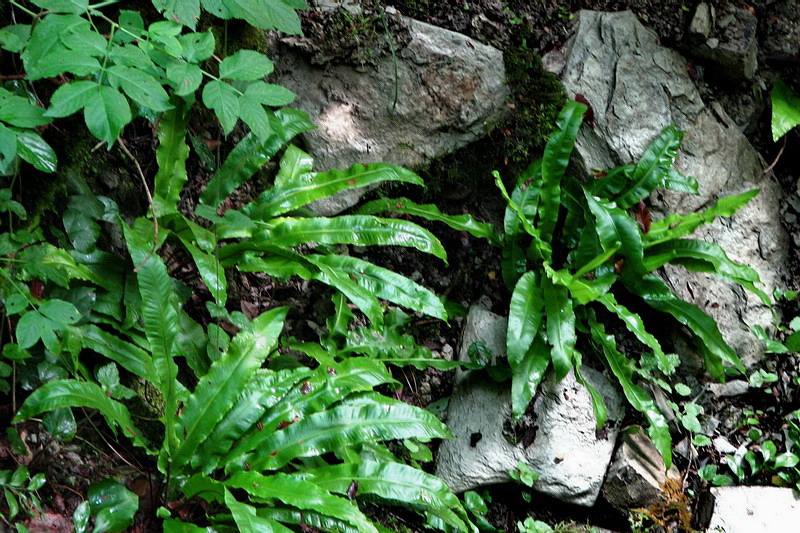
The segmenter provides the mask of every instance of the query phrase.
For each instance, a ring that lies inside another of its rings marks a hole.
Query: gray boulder
[[[755,532],[784,533],[795,533],[800,523],[800,501],[791,488],[766,487],[720,487],[711,490],[715,501],[713,514],[707,531],[725,533],[751,533]]]
[[[583,368],[581,372],[586,381],[601,393],[607,405],[609,422],[604,432],[597,432],[589,394],[571,373],[558,384],[551,378],[542,383],[532,410],[533,414],[522,427],[512,425],[509,384],[497,384],[484,374],[471,372],[461,376],[449,404],[447,423],[455,438],[441,443],[437,459],[436,472],[455,493],[511,480],[510,474],[521,460],[540,475],[533,489],[566,502],[591,507],[598,496],[606,469],[609,463],[624,410],[619,394],[603,375],[589,368]],[[468,360],[466,353],[473,339],[483,339],[489,346],[491,339],[504,338],[506,322],[504,318],[497,315],[489,319],[490,312],[472,307],[468,316],[459,351],[461,360]],[[476,324],[488,328],[482,332],[471,329]],[[500,356],[505,356],[504,342]]]
[[[314,156],[316,169],[347,168],[355,163],[386,162],[413,168],[425,167],[432,160],[461,148],[485,135],[488,126],[501,117],[508,94],[502,52],[460,34],[405,17],[399,17],[398,21],[408,32],[396,53],[396,64],[390,54],[377,58],[374,68],[359,68],[346,64],[313,65],[297,38],[286,38],[276,53],[279,76],[274,80],[299,95],[294,105],[307,111],[318,129],[304,135],[310,152]],[[332,215],[356,204],[359,194],[338,196],[333,202],[311,206],[319,215]]]
[[[671,213],[685,213],[706,207],[719,198],[758,188],[761,193],[730,219],[721,219],[699,231],[692,237],[720,244],[733,260],[753,267],[760,275],[762,289],[769,295],[776,286],[781,286],[786,271],[787,237],[780,223],[781,190],[771,173],[763,173],[763,162],[745,137],[719,106],[705,104],[688,73],[686,60],[676,52],[659,45],[655,34],[645,28],[631,12],[606,13],[581,10],[573,36],[566,46],[566,63],[560,75],[569,95],[583,94],[593,107],[595,128],[583,127],[578,138],[577,151],[587,171],[598,168],[609,168],[638,159],[648,144],[668,125],[674,124],[686,133],[676,164],[680,172],[696,177],[701,187],[698,196],[658,190],[651,199],[654,218]],[[749,366],[763,355],[763,347],[749,332],[753,324],[769,325],[771,312],[756,296],[708,275],[668,267],[664,276],[678,296],[697,305],[717,321],[724,336]]]
[[[729,80],[751,80],[754,76],[757,66],[757,20],[754,14],[744,9],[728,4],[718,10],[710,4],[702,2],[697,7],[688,31],[687,53],[705,63],[713,75]]]

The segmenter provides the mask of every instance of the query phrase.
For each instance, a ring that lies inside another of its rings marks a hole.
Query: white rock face
[[[745,137],[719,106],[705,104],[688,73],[686,60],[677,52],[660,46],[654,33],[648,30],[629,12],[605,13],[581,10],[573,38],[565,45],[566,63],[560,75],[570,97],[581,93],[593,107],[595,129],[584,126],[578,136],[577,151],[587,171],[610,168],[638,160],[647,146],[666,126],[673,124],[686,132],[676,164],[677,171],[696,177],[701,193],[696,196],[668,191],[657,191],[651,199],[654,217],[671,213],[686,213],[706,207],[719,198],[759,188],[760,194],[731,218],[719,220],[700,230],[692,237],[720,244],[732,260],[751,266],[758,272],[762,281],[761,288],[770,295],[776,286],[782,286],[786,269],[788,240],[780,222],[781,191],[772,174],[763,174],[763,162]],[[763,355],[763,346],[750,334],[750,325],[771,323],[771,313],[755,295],[711,276],[668,266],[665,278],[678,296],[696,305],[717,320],[724,337],[749,366]]]
[[[455,438],[442,443],[437,459],[436,473],[456,492],[511,480],[509,472],[515,470],[518,462],[522,461],[539,474],[534,490],[570,503],[591,507],[597,498],[616,440],[619,422],[624,415],[624,407],[616,390],[603,375],[588,368],[582,368],[583,377],[606,399],[609,421],[604,435],[598,435],[589,394],[571,373],[558,384],[549,379],[543,382],[534,404],[535,419],[531,430],[523,435],[511,435],[506,424],[511,418],[510,384],[498,384],[484,374],[472,372],[462,376],[450,401],[447,422]],[[469,359],[466,353],[474,339],[482,339],[492,351],[491,339],[504,338],[506,323],[505,318],[472,307],[468,316],[459,352],[461,360]],[[473,330],[477,324],[487,330]],[[526,440],[533,440],[529,446],[525,447]],[[505,355],[504,344],[501,355]]]
[[[715,533],[796,533],[800,528],[800,502],[791,488],[765,487],[722,487],[712,489],[712,493],[716,500],[713,515],[707,531]]]
[[[281,74],[275,81],[299,95],[294,105],[307,111],[318,129],[305,135],[309,150],[315,159],[315,167],[321,170],[350,167],[353,163],[386,162],[413,168],[425,167],[432,160],[463,147],[485,135],[488,126],[502,115],[508,93],[502,52],[456,33],[402,16],[410,35],[409,43],[397,52],[397,71],[391,56],[380,57],[375,68],[358,71],[352,66],[339,64],[313,65],[299,52],[282,49],[277,61]],[[331,215],[355,204],[359,194],[338,195],[335,201],[311,206],[319,215]],[[397,106],[392,105],[397,88]]]

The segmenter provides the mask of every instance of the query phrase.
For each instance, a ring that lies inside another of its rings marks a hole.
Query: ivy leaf
[[[165,18],[171,19],[188,27],[194,29],[199,18],[200,14],[200,0],[153,0],[153,6],[161,12]]]
[[[92,98],[92,103],[84,108],[84,117],[87,127],[95,137],[106,142],[109,147],[114,143],[124,126],[131,122],[131,112],[127,101],[120,92],[110,87],[97,85],[90,94]]]
[[[63,13],[80,14],[86,11],[89,3],[88,0],[31,0],[33,4],[43,9],[57,13]]]
[[[106,70],[109,81],[114,88],[120,88],[134,101],[157,112],[164,111],[172,107],[169,102],[169,97],[159,82],[152,76],[140,70],[125,66],[112,66]]]
[[[27,24],[16,24],[3,27],[0,31],[0,47],[14,53],[20,53],[25,47],[30,37],[31,31],[31,26]]]
[[[182,60],[173,59],[167,65],[166,74],[168,79],[173,85],[175,89],[175,94],[179,96],[185,96],[194,93],[199,87],[202,81],[203,75],[201,69],[196,65],[188,63]]]
[[[262,82],[254,82],[248,86],[245,91],[245,95],[255,100],[261,104],[276,107],[290,104],[295,100],[296,96],[293,92],[281,86]]]
[[[238,92],[230,85],[224,82],[214,80],[210,82],[204,87],[202,95],[203,103],[208,107],[214,110],[221,123],[223,130],[226,135],[231,132],[237,121],[240,112],[239,97]]]
[[[779,78],[775,80],[771,93],[772,111],[772,118],[771,123],[772,129],[773,141],[776,141],[783,136],[790,130],[800,124],[800,99],[785,82]]]
[[[258,52],[251,50],[240,50],[221,61],[219,68],[220,78],[239,80],[256,80],[264,77],[273,72],[274,66],[272,62],[264,55]]]
[[[48,173],[55,172],[57,165],[57,157],[51,146],[43,140],[41,136],[32,131],[17,131],[17,152],[22,159],[31,164],[38,170]]]

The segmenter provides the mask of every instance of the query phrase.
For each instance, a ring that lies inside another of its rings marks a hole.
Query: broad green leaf
[[[118,31],[114,36],[114,41],[117,42],[129,43],[143,34],[144,30],[144,21],[140,12],[132,10],[120,10],[118,23],[122,31]]]
[[[608,273],[592,280],[580,277],[573,277],[567,286],[570,294],[572,298],[582,305],[585,305],[598,299],[609,291],[611,287],[618,280],[617,276],[612,273]]]
[[[72,114],[95,102],[97,83],[93,81],[72,81],[72,82],[62,85],[54,92],[50,100],[50,106],[45,115],[51,117],[64,117]]]
[[[16,126],[22,128],[32,128],[46,124],[51,121],[44,115],[45,109],[33,104],[26,98],[14,94],[4,89],[0,88],[0,119],[12,126]]]
[[[363,460],[356,463],[347,463],[307,470],[298,476],[311,481],[314,485],[331,492],[346,495],[352,484],[357,483],[358,495],[364,494],[378,497],[387,502],[404,504],[412,508],[425,510],[441,518],[458,531],[469,532],[468,520],[460,502],[443,481],[432,475],[410,466],[394,462],[379,462],[371,460]]]
[[[49,319],[60,324],[68,325],[73,324],[81,318],[81,314],[71,303],[56,299],[52,299],[42,304],[38,309],[40,313]]]
[[[539,330],[543,317],[543,311],[545,303],[541,286],[539,273],[535,271],[529,271],[522,276],[517,283],[512,294],[509,312],[506,339],[508,361],[513,371],[523,362]]]
[[[169,97],[159,82],[152,76],[141,70],[132,67],[116,65],[105,70],[109,81],[114,88],[121,88],[135,102],[156,112],[161,112],[172,108]]]
[[[379,298],[430,316],[446,320],[447,314],[439,298],[428,290],[404,276],[354,257],[338,255],[319,255],[311,254],[305,257],[317,266],[321,263],[346,274],[358,284]]]
[[[134,516],[139,506],[138,496],[113,479],[107,478],[92,485],[87,494],[91,509],[91,514],[95,516],[95,526],[93,531],[97,533],[106,532],[114,533],[124,531],[132,525]]]
[[[653,222],[648,233],[644,236],[645,246],[650,247],[668,240],[684,237],[693,233],[699,227],[712,222],[716,217],[721,216],[729,217],[746,204],[760,192],[757,188],[741,194],[720,199],[715,204],[701,212],[683,215],[677,214],[670,215],[660,220]]]
[[[249,178],[281,149],[286,142],[299,133],[311,130],[315,127],[308,119],[307,115],[302,111],[290,109],[284,109],[274,112],[277,122],[272,128],[275,133],[266,142],[262,142],[253,134],[249,134],[242,139],[227,157],[223,165],[213,175],[200,198],[201,203],[212,206],[219,206],[226,197]]]
[[[189,252],[197,267],[203,281],[218,304],[224,306],[227,300],[227,282],[224,269],[215,256],[204,252],[187,241],[182,239],[183,244]]]
[[[274,187],[281,189],[290,183],[298,180],[301,176],[312,172],[313,168],[313,158],[308,154],[294,145],[289,145],[286,149],[281,159],[279,169],[274,181]]]
[[[771,306],[772,302],[768,295],[753,285],[761,280],[757,272],[749,266],[734,262],[728,257],[723,248],[714,243],[691,239],[675,239],[652,246],[646,250],[645,265],[648,271],[653,271],[668,263],[683,265],[690,270],[699,270],[713,273],[725,280],[740,284],[760,297],[764,305]]]
[[[274,107],[278,107],[290,104],[295,100],[296,96],[293,92],[283,86],[261,82],[256,82],[249,85],[246,89],[244,95],[264,105]]]
[[[695,195],[699,193],[699,186],[697,180],[693,177],[680,174],[679,172],[672,167],[669,167],[664,175],[661,183],[658,187]]]
[[[84,107],[84,117],[87,127],[95,137],[107,143],[110,148],[118,137],[121,131],[131,120],[130,108],[126,99],[120,92],[110,87],[97,85],[88,95],[92,102]]]
[[[580,366],[576,364],[575,371],[575,376],[577,381],[589,392],[592,403],[593,412],[595,416],[596,426],[598,430],[604,426],[608,419],[607,409],[605,402],[602,396],[591,384],[586,381],[581,372]]]
[[[76,28],[89,28],[89,21],[77,15],[66,15],[52,14],[43,18],[41,22],[35,26],[28,43],[21,56],[29,80],[34,81],[41,78],[54,76],[66,72],[71,72],[80,76],[88,75],[101,69],[100,63],[88,53],[69,50],[61,41],[61,37],[68,35]]]
[[[545,341],[543,335],[539,334],[534,339],[521,361],[512,370],[512,386],[511,391],[512,413],[515,420],[519,419],[525,412],[534,396],[539,385],[544,377],[551,359],[551,349]]]
[[[16,330],[17,343],[23,350],[32,347],[41,339],[45,329],[47,327],[47,323],[43,316],[37,311],[29,311],[21,317],[17,323]]]
[[[566,104],[558,117],[556,130],[549,138],[545,147],[541,168],[542,177],[541,200],[539,211],[540,221],[538,226],[541,239],[546,242],[550,242],[558,217],[561,205],[561,181],[565,174],[578,132],[582,122],[582,116],[588,108],[583,104],[573,101]]]
[[[202,527],[173,518],[168,518],[164,520],[162,525],[164,533],[213,533],[213,530],[209,527]]]
[[[200,16],[200,0],[153,0],[153,6],[163,14],[165,18],[173,20],[190,28],[194,29]]]
[[[240,118],[258,138],[266,141],[271,133],[271,128],[268,114],[261,104],[247,95],[242,95],[239,100],[240,112]]]
[[[701,342],[701,346],[705,348],[712,357],[727,362],[732,365],[743,374],[745,373],[744,366],[736,353],[724,340],[714,320],[697,307],[674,296],[665,283],[655,275],[648,275],[641,278],[630,281],[624,278],[622,279],[629,291],[642,297],[645,302],[656,310],[670,314],[682,324],[688,327]]]
[[[214,110],[223,128],[225,135],[229,134],[232,130],[236,123],[240,113],[239,98],[239,92],[230,85],[222,81],[212,80],[205,85],[202,94],[202,99],[205,106]]]
[[[772,113],[771,125],[773,140],[775,142],[800,123],[800,99],[784,81],[776,77],[771,93]]]
[[[33,131],[16,131],[17,145],[17,154],[24,160],[32,165],[38,170],[48,173],[56,172],[57,164],[57,157],[55,152],[51,146],[38,134]]]
[[[82,253],[91,253],[95,250],[95,246],[101,230],[100,225],[82,209],[69,208],[64,213],[62,220],[66,231],[71,243],[76,250]]]
[[[572,302],[566,287],[556,285],[547,277],[542,277],[542,291],[546,321],[547,342],[552,346],[551,357],[557,380],[563,379],[572,367],[573,354],[575,345],[577,339],[575,329],[575,316]]]
[[[20,53],[25,47],[30,37],[31,31],[31,25],[27,24],[14,24],[0,28],[0,47],[13,53]]]
[[[524,206],[519,205],[508,193],[503,183],[500,175],[497,171],[493,171],[496,186],[500,189],[501,194],[508,204],[506,215],[507,220],[509,216],[508,208],[516,217],[518,222],[525,231],[533,240],[531,248],[536,252],[534,259],[538,259],[549,258],[552,253],[552,248],[550,244],[541,239],[539,230],[533,226],[532,221],[529,219],[528,212]],[[511,232],[506,235],[517,235],[518,231]],[[504,225],[508,228],[508,222]]]
[[[245,213],[263,221],[307,205],[316,200],[329,197],[341,191],[382,182],[400,182],[423,185],[422,179],[414,173],[401,167],[380,163],[365,165],[357,164],[346,170],[334,170],[300,175],[295,181],[283,182],[281,186],[277,186],[264,192],[251,204],[244,209]]]
[[[305,9],[305,3],[288,0],[220,0],[225,12],[233,17],[243,19],[253,26],[263,29],[276,29],[288,34],[301,34],[300,20],[295,9]],[[204,0],[204,5],[209,2]]]
[[[182,189],[188,178],[186,167],[186,161],[189,155],[189,148],[186,142],[188,111],[186,104],[176,99],[174,108],[162,114],[158,123],[157,133],[159,145],[156,151],[156,161],[159,167],[154,180],[154,200],[158,209],[156,214],[163,215],[176,211]]]
[[[188,463],[195,451],[210,435],[216,424],[226,415],[245,388],[249,380],[264,361],[275,344],[283,326],[287,308],[278,308],[258,316],[254,324],[258,329],[253,333],[241,331],[233,340],[228,351],[218,360],[213,362],[207,374],[201,378],[194,392],[185,403],[184,411],[179,421],[180,446],[172,455],[172,468],[179,468]]]
[[[626,164],[614,168],[603,174],[598,175],[594,181],[588,184],[587,189],[591,191],[595,196],[609,200],[613,199],[617,195],[629,184],[635,168],[635,164]]]
[[[673,369],[673,365],[668,360],[659,342],[653,335],[646,331],[644,324],[640,316],[619,303],[617,301],[612,293],[606,293],[597,299],[604,307],[619,318],[624,324],[627,329],[643,344],[652,349],[658,363],[659,369],[664,373],[668,375],[672,373]]]
[[[624,267],[640,274],[644,271],[643,260],[643,248],[641,232],[635,220],[624,211],[608,201],[593,197],[587,190],[585,195],[590,209],[595,220],[597,233],[604,251],[608,251],[617,247],[626,260]]]
[[[76,52],[92,57],[99,58],[105,58],[108,51],[108,41],[106,37],[88,24],[75,25],[67,29],[64,34],[59,36],[62,43],[70,50]]]
[[[196,64],[212,57],[216,46],[214,34],[210,29],[204,32],[179,35],[178,39],[183,49],[182,57],[190,63]]]
[[[136,376],[155,383],[157,379],[151,355],[134,344],[121,339],[117,336],[102,330],[96,326],[89,324],[81,327],[80,333],[82,337],[83,346],[100,354],[117,363]]]
[[[633,383],[634,364],[623,355],[616,347],[616,341],[613,335],[606,334],[602,324],[598,323],[592,314],[589,314],[589,323],[591,335],[605,357],[607,365],[618,380],[628,401],[635,409],[643,414],[649,423],[648,432],[656,447],[664,460],[667,470],[671,465],[671,438],[667,421],[644,389]]]
[[[219,66],[220,78],[239,80],[256,80],[264,77],[270,74],[274,69],[273,63],[264,55],[256,51],[243,49],[238,51],[222,60]]]
[[[230,511],[239,532],[244,533],[273,533],[273,523],[270,519],[260,517],[256,514],[256,510],[253,506],[237,501],[230,492],[226,490],[224,496],[225,504]]]
[[[356,527],[361,531],[367,533],[378,533],[378,531],[356,505],[345,499],[336,496],[310,482],[280,473],[267,476],[252,471],[237,473],[225,482],[226,486],[242,489],[253,496],[260,499],[278,500],[302,510],[311,510],[340,519]]]
[[[487,239],[491,244],[500,245],[501,239],[498,233],[491,224],[479,222],[469,215],[448,215],[441,212],[435,204],[420,205],[406,198],[383,198],[365,204],[358,209],[357,214],[368,215],[376,214],[386,211],[392,211],[421,217],[428,220],[441,222],[458,231],[465,231],[476,237]]]
[[[87,10],[89,2],[88,0],[31,0],[33,4],[43,9],[57,13],[64,13],[79,14],[83,13]]]
[[[249,457],[253,471],[276,469],[297,458],[321,455],[331,451],[365,442],[411,438],[450,438],[450,433],[434,414],[398,401],[390,404],[380,404],[344,405],[313,414],[272,434],[263,442],[257,455]]]
[[[26,399],[12,422],[16,423],[30,418],[45,412],[64,407],[84,407],[96,409],[112,424],[119,427],[139,445],[146,446],[146,442],[134,425],[127,409],[124,405],[108,397],[101,387],[93,383],[74,380],[56,380],[43,384],[38,388]]]
[[[647,148],[636,165],[631,177],[630,181],[615,199],[617,205],[625,209],[646,198],[653,190],[661,185],[666,177],[679,148],[684,134],[674,126],[668,126],[662,132]]]
[[[346,215],[333,218],[281,218],[274,228],[261,232],[254,237],[251,243],[244,243],[247,247],[265,245],[288,247],[311,243],[328,244],[350,244],[359,246],[390,245],[412,247],[440,258],[446,262],[446,253],[439,240],[428,231],[413,223],[399,219],[387,219],[369,216],[353,215]],[[220,251],[221,260],[226,248]]]
[[[17,152],[17,140],[15,132],[11,129],[0,123],[0,174],[4,174],[8,172],[15,160]]]

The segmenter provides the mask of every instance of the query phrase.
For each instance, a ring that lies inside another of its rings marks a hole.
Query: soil
[[[615,10],[630,9],[668,45],[679,48],[697,1],[639,0],[620,1],[490,0],[460,1],[406,0],[382,3],[403,14],[459,32],[504,50],[515,104],[524,108],[529,98],[543,98],[547,104],[539,115],[513,118],[477,144],[433,164],[423,177],[433,186],[428,196],[398,188],[390,192],[437,203],[445,213],[469,213],[482,220],[501,224],[504,204],[486,176],[495,168],[511,178],[541,151],[547,131],[539,125],[551,123],[564,95],[551,85],[530,86],[541,72],[533,56],[561,47],[568,37],[571,20],[578,9]],[[41,517],[24,522],[30,531],[71,531],[71,515],[92,482],[108,475],[125,478],[144,503],[132,531],[157,531],[153,507],[157,490],[154,465],[113,437],[94,416],[76,413],[78,431],[74,443],[62,444],[52,438],[37,421],[17,426],[28,450],[24,453],[5,437],[0,437],[0,467],[7,468],[15,462],[47,475],[48,483],[40,492],[46,510]],[[509,298],[500,275],[500,259],[497,251],[485,242],[432,223],[427,227],[440,237],[448,253],[449,263],[404,249],[352,249],[348,252],[399,272],[466,308],[477,301],[496,313],[505,313]],[[328,288],[303,282],[277,283],[262,275],[248,274],[231,281],[232,300],[241,302],[240,310],[250,317],[277,305],[291,305],[290,333],[300,338],[313,338],[330,310],[317,302],[330,302]],[[768,359],[766,369],[779,375],[779,381],[747,395],[706,406],[708,417],[718,419],[721,429],[734,444],[747,433],[729,414],[749,410],[759,413],[762,430],[774,434],[780,450],[784,415],[800,407],[800,394],[793,378],[798,375],[797,357],[786,355]],[[501,531],[516,531],[516,524],[531,515],[543,520],[573,524],[559,531],[580,531],[583,523],[619,531],[630,531],[627,519],[602,501],[589,511],[536,496],[529,502],[517,485],[503,485],[486,491],[492,501],[487,519]],[[800,235],[800,202],[796,194],[800,153],[800,137],[795,130],[779,143],[773,143],[769,133],[769,112],[757,106],[745,131],[768,162],[775,161],[774,171],[786,191],[784,222],[791,235]],[[408,368],[397,371],[396,377],[402,386],[394,396],[422,407],[451,395],[452,373]],[[411,325],[418,342],[442,354],[451,354],[458,345],[461,318],[446,324],[418,318]],[[698,466],[719,462],[720,456],[707,446],[694,458],[677,458],[678,466],[687,474],[684,489],[701,494],[707,487],[696,475]],[[780,51],[773,26],[768,26],[772,1],[734,2],[736,6],[753,10],[760,22],[759,32],[763,49]],[[338,33],[319,62],[348,58],[368,66],[371,56],[342,37]],[[777,53],[760,61],[759,83],[768,83],[779,69],[784,79],[797,74],[798,66]],[[712,80],[701,80],[704,96],[731,103],[753,92],[753,87],[718,85]],[[311,9],[303,22],[308,34],[323,34],[326,23],[349,24],[342,15],[326,15]],[[193,161],[193,180],[183,201],[191,207],[210,172],[198,161]],[[424,531],[417,519],[396,510],[369,508],[375,516],[392,516],[411,531]],[[188,308],[196,320],[209,321],[203,302],[209,296],[201,284],[192,286],[198,292]],[[152,137],[144,134],[127,142],[140,161],[152,156]],[[177,252],[170,262],[173,275],[190,281],[192,274],[181,275],[188,261]],[[199,121],[192,125],[197,136],[211,146],[218,138]],[[800,274],[800,242],[792,243],[793,273]],[[797,300],[784,306],[786,322],[800,313]],[[383,34],[376,18],[358,32]],[[665,526],[654,526],[650,531],[685,531],[672,521]],[[368,14],[377,12],[377,5],[364,0]],[[524,72],[512,60],[524,56]],[[10,418],[11,405],[3,405],[3,414]],[[719,0],[710,3],[721,6],[730,2]],[[379,48],[369,53],[387,53]]]

